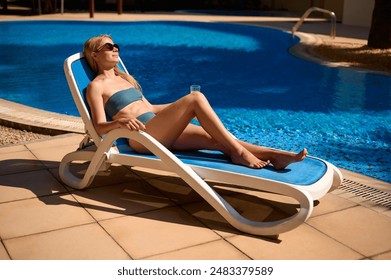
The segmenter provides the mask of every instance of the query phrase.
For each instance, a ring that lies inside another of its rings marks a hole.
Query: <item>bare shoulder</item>
[[[91,81],[88,85],[87,89],[87,93],[91,92],[98,93],[96,92],[102,93],[104,88],[104,83],[102,79],[99,79],[95,78],[95,79]]]
[[[100,79],[93,79],[95,80],[91,81],[87,87],[87,91],[86,94],[87,100],[95,99],[98,97],[102,97],[104,90],[104,85],[102,80]]]

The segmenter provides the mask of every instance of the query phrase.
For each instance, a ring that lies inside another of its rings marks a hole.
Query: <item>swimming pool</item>
[[[190,84],[201,84],[203,91],[218,114],[232,133],[239,137],[256,144],[297,151],[306,146],[311,155],[323,158],[341,167],[386,181],[391,183],[391,130],[391,78],[379,75],[361,73],[345,69],[326,67],[292,56],[288,50],[298,39],[292,40],[291,35],[277,30],[236,24],[189,22],[140,22],[24,21],[20,22],[0,22],[0,30],[2,51],[0,55],[0,72],[1,78],[0,97],[46,110],[73,115],[77,115],[62,69],[64,59],[70,55],[80,51],[85,40],[94,35],[109,33],[121,47],[121,56],[129,71],[139,80],[148,99],[153,103],[173,101],[187,93]]]

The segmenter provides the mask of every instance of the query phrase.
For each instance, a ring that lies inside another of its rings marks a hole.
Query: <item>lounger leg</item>
[[[341,172],[338,168],[333,165],[332,166],[334,173],[332,186],[329,191],[330,192],[336,189],[341,185],[343,180],[343,176]]]
[[[62,181],[72,188],[79,189],[83,189],[89,186],[92,182],[95,176],[102,166],[104,166],[106,170],[105,161],[107,157],[106,153],[99,154],[95,152],[89,151],[78,151],[67,154],[63,159],[60,164],[59,171],[59,175]],[[85,175],[81,178],[74,175],[70,170],[70,164],[75,161],[90,161],[87,169]]]
[[[311,215],[313,208],[313,204],[312,197],[305,192],[296,189],[288,188],[281,190],[281,189],[277,192],[294,198],[299,202],[300,206],[299,212],[292,216],[281,220],[270,222],[258,222],[247,219],[241,215],[225,200],[217,193],[202,179],[196,174],[186,168],[182,168],[183,172],[177,170],[177,174],[179,175],[218,212],[234,227],[241,231],[257,235],[277,235],[281,233],[289,231],[297,227],[306,221]]]
[[[95,174],[91,175],[91,172],[87,172],[82,178],[75,176],[70,170],[70,166],[72,162],[77,161],[91,161],[94,156],[94,152],[81,151],[77,151],[68,154],[63,158],[60,164],[59,171],[59,175],[62,181],[69,186],[76,189],[83,189],[89,185],[90,185],[95,175]],[[87,170],[91,168],[91,163]]]

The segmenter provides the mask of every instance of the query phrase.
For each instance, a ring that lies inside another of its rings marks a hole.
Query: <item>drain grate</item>
[[[344,179],[342,183],[339,188],[346,191],[354,194],[376,203],[376,204],[381,205],[387,207],[391,209],[391,194],[359,183],[350,180]]]

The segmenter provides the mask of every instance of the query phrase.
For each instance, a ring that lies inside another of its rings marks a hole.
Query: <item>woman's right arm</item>
[[[102,98],[103,92],[102,87],[99,82],[92,81],[87,88],[87,92],[86,97],[88,103],[91,111],[91,115],[93,124],[98,134],[98,135],[102,136],[106,134],[110,131],[114,129],[121,128],[126,128],[130,130],[145,130],[145,126],[141,122],[136,119],[129,119],[123,118],[111,121],[107,121],[105,112],[104,108],[103,97]]]

